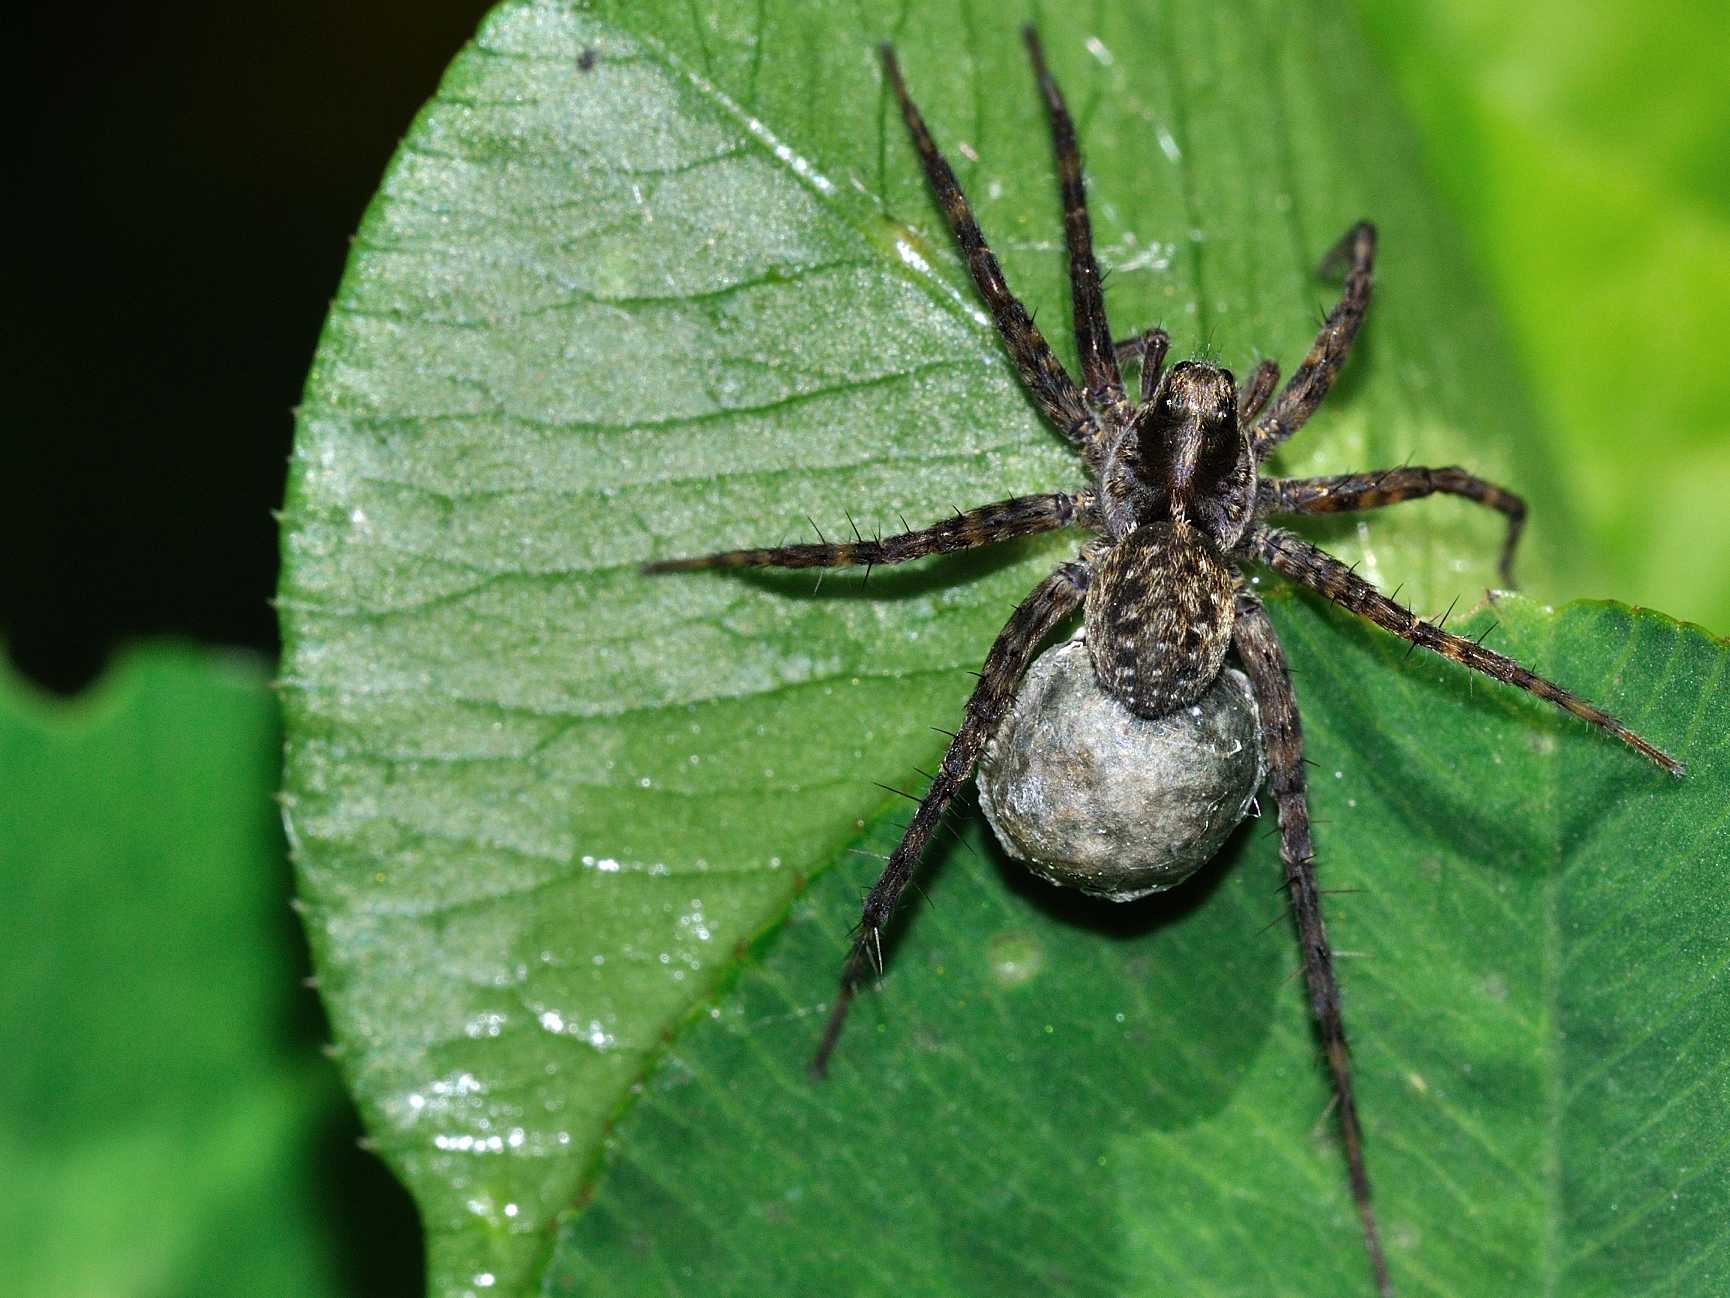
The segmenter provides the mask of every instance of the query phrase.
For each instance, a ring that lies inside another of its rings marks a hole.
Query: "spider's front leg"
[[[1268,785],[1276,801],[1286,888],[1299,937],[1302,965],[1312,1016],[1320,1034],[1333,1083],[1351,1187],[1378,1290],[1383,1296],[1393,1293],[1373,1211],[1363,1149],[1362,1133],[1352,1086],[1349,1055],[1340,1002],[1340,993],[1321,912],[1308,813],[1301,726],[1285,657],[1260,601],[1247,593],[1238,594],[1232,641],[1252,686],[1260,713],[1268,764]]]
[[[1339,267],[1345,268],[1345,281],[1341,299],[1324,321],[1308,355],[1249,433],[1256,462],[1265,461],[1276,447],[1302,426],[1324,398],[1344,362],[1368,307],[1376,242],[1376,229],[1370,222],[1360,222],[1351,228],[1322,261],[1318,273],[1329,274]]]
[[[1030,24],[1021,30],[1046,105],[1058,169],[1067,247],[1070,255],[1070,275],[1075,333],[1087,397],[1101,408],[1121,407],[1126,397],[1119,369],[1117,349],[1112,340],[1104,303],[1102,278],[1094,256],[1081,158],[1073,126],[1062,93],[1048,70],[1036,29]]]
[[[893,49],[887,43],[879,48],[886,76],[921,160],[930,187],[939,202],[979,294],[989,308],[1001,338],[1026,390],[1058,432],[1092,458],[1099,456],[1101,430],[1075,384],[1051,350],[1026,308],[1011,292],[1001,268],[979,228],[967,198],[907,90]],[[1107,362],[1114,373],[1116,363],[1107,355]],[[1078,311],[1078,329],[1085,317]],[[1104,345],[1109,353],[1110,342],[1107,334]],[[1084,359],[1092,353],[1083,346]]]
[[[1498,566],[1504,584],[1514,586],[1512,567],[1515,550],[1523,528],[1527,508],[1521,496],[1453,466],[1437,468],[1404,466],[1393,469],[1298,479],[1261,478],[1258,484],[1257,517],[1282,514],[1320,514],[1369,510],[1438,494],[1454,495],[1499,511],[1507,520],[1507,531]]]
[[[987,655],[978,682],[965,707],[963,721],[944,754],[936,774],[865,903],[856,938],[845,962],[836,999],[810,1067],[814,1075],[824,1075],[853,996],[870,969],[881,969],[881,935],[946,809],[971,773],[980,754],[1014,696],[1023,675],[1043,640],[1081,604],[1090,577],[1086,561],[1068,562],[1038,585],[1013,613]]]

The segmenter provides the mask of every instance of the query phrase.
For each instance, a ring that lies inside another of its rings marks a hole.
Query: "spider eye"
[[[1221,419],[1235,416],[1236,402],[1235,381],[1230,371],[1204,362],[1187,360],[1172,367],[1162,388],[1158,412],[1165,419],[1198,420],[1205,425]]]

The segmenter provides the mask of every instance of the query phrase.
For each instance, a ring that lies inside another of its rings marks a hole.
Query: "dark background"
[[[74,693],[100,676],[112,651],[139,637],[167,635],[278,652],[271,598],[277,566],[274,510],[280,503],[296,401],[359,217],[404,129],[487,8],[486,0],[238,5],[208,1],[154,6],[23,4],[0,20],[12,73],[12,247],[5,261],[6,434],[0,441],[0,643],[27,676],[56,693]],[[359,1121],[350,1110],[333,1116],[323,1162],[355,1293],[414,1295],[423,1290],[420,1230],[407,1196],[378,1161],[358,1150]],[[329,1036],[314,997],[298,995],[290,1030],[308,1054]],[[281,937],[305,973],[305,949],[285,906]]]
[[[275,524],[299,392],[355,226],[402,132],[487,8],[486,0],[305,0],[297,4],[22,4],[3,19],[13,105],[12,245],[5,267],[6,434],[0,443],[0,640],[26,675],[59,692],[74,692],[98,676],[116,643],[161,633],[253,647],[274,657]]]

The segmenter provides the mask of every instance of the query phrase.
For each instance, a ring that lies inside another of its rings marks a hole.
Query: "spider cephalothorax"
[[[1120,474],[1106,479],[1107,493],[1121,492],[1133,523],[1187,522],[1221,552],[1235,545],[1249,519],[1254,499],[1255,462],[1240,414],[1231,372],[1202,362],[1184,360],[1160,374],[1152,397],[1131,418],[1119,451]]]
[[[1154,388],[1111,440],[1100,482],[1099,507],[1110,542],[1097,551],[1085,601],[1087,638],[1100,685],[1138,715],[1156,717],[1195,700],[1217,676],[1230,643],[1236,578],[1223,556],[1240,537],[1254,501],[1254,462],[1230,372],[1205,363],[1185,360],[1161,372],[1157,353],[1143,355],[1143,387],[1153,378]]]
[[[873,540],[740,550],[647,564],[649,572],[760,565],[796,567],[887,564],[1074,526],[1095,536],[1029,594],[997,637],[937,772],[868,898],[813,1068],[824,1071],[857,986],[881,961],[881,936],[941,816],[971,773],[1042,642],[1083,607],[1088,651],[1100,688],[1137,715],[1157,719],[1200,698],[1218,678],[1229,650],[1235,653],[1254,695],[1279,824],[1283,868],[1310,1005],[1332,1081],[1351,1185],[1379,1292],[1392,1292],[1371,1204],[1339,998],[1315,877],[1299,720],[1284,656],[1265,611],[1239,573],[1245,562],[1273,570],[1414,644],[1547,700],[1620,740],[1675,776],[1683,767],[1603,711],[1505,657],[1412,614],[1317,547],[1268,523],[1273,516],[1373,509],[1441,492],[1498,509],[1509,521],[1500,567],[1506,580],[1525,510],[1519,497],[1456,468],[1411,467],[1304,479],[1258,478],[1257,466],[1305,423],[1327,392],[1361,325],[1370,294],[1376,234],[1367,221],[1353,226],[1323,262],[1323,273],[1344,272],[1344,289],[1303,362],[1277,394],[1278,366],[1264,360],[1240,390],[1227,370],[1201,361],[1164,365],[1169,337],[1157,328],[1126,342],[1113,343],[1093,251],[1079,154],[1070,117],[1031,27],[1024,34],[1049,115],[1063,199],[1081,383],[1068,374],[1007,284],[953,174],[905,89],[893,51],[883,46],[884,69],[935,196],[1030,398],[1088,466],[1089,488],[1002,500],[923,528]],[[1128,399],[1119,365],[1139,365],[1139,400]]]

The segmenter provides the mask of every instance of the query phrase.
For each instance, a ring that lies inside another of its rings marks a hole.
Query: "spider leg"
[[[1086,396],[1101,408],[1125,405],[1125,394],[1105,309],[1101,277],[1093,252],[1082,165],[1073,124],[1058,86],[1048,70],[1036,29],[1030,23],[1021,30],[1047,107],[1062,196],[1076,338]],[[1131,411],[1123,409],[1120,416],[1126,419]]]
[[[1416,645],[1432,650],[1443,657],[1538,696],[1623,742],[1671,774],[1680,777],[1684,766],[1621,724],[1612,716],[1508,658],[1426,621],[1381,594],[1374,586],[1355,575],[1346,565],[1290,532],[1257,526],[1235,547],[1234,556],[1252,559],[1330,598],[1335,603]]]
[[[1300,428],[1324,398],[1347,355],[1364,316],[1371,292],[1371,275],[1376,243],[1376,228],[1367,221],[1354,225],[1322,262],[1317,273],[1328,275],[1338,267],[1345,267],[1345,281],[1341,299],[1326,318],[1308,355],[1265,413],[1251,428],[1252,447],[1258,463],[1266,460],[1276,447]]]
[[[1259,599],[1243,591],[1237,596],[1233,643],[1251,683],[1261,717],[1269,768],[1268,783],[1277,805],[1285,883],[1298,933],[1303,972],[1312,1015],[1323,1044],[1335,1094],[1351,1188],[1379,1295],[1393,1293],[1374,1215],[1363,1150],[1362,1132],[1352,1086],[1349,1053],[1342,1017],[1339,986],[1321,912],[1307,802],[1301,726],[1285,657]]]
[[[1240,424],[1250,424],[1256,419],[1271,396],[1278,381],[1280,371],[1277,361],[1266,359],[1260,362],[1247,383],[1238,391],[1237,398]]]
[[[966,705],[963,720],[904,833],[867,898],[855,940],[843,966],[838,993],[810,1068],[813,1075],[824,1075],[853,996],[870,969],[881,969],[881,938],[931,836],[952,799],[969,776],[985,744],[1012,700],[1027,667],[1042,641],[1081,603],[1090,574],[1085,561],[1066,563],[1040,583],[1016,609],[987,654],[977,684]]]
[[[1010,292],[998,262],[986,243],[965,196],[908,93],[891,45],[880,46],[885,71],[921,160],[929,182],[959,246],[976,287],[992,314],[997,328],[1024,385],[1045,416],[1065,438],[1091,455],[1098,455],[1099,428],[1071,377],[1058,361],[1022,303]]]
[[[679,572],[707,568],[761,566],[796,568],[896,564],[927,555],[987,546],[1023,536],[1058,529],[1084,520],[1091,509],[1092,492],[1043,494],[1008,499],[954,515],[932,526],[889,536],[846,543],[828,543],[734,550],[696,557],[645,562],[642,571],[649,573]]]
[[[1118,341],[1114,345],[1114,353],[1120,366],[1127,363],[1138,362],[1140,366],[1139,400],[1143,404],[1150,401],[1155,393],[1169,346],[1169,336],[1162,328],[1152,327],[1135,337]]]
[[[1406,466],[1387,470],[1299,479],[1260,479],[1257,514],[1319,514],[1374,509],[1438,494],[1457,495],[1499,511],[1507,518],[1507,531],[1498,566],[1504,583],[1513,587],[1512,565],[1515,549],[1523,528],[1526,508],[1520,496],[1456,467],[1431,468]]]

